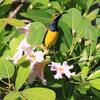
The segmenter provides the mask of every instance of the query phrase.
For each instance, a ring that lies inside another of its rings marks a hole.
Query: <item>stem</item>
[[[87,15],[88,11],[87,9],[86,11],[83,15],[84,18],[86,15]]]
[[[85,60],[78,62],[79,63],[86,61],[87,61],[89,60]]]
[[[64,88],[66,80],[65,79],[64,77],[63,83],[62,92],[63,92],[63,96],[64,100],[68,100],[67,99],[65,92],[65,88]]]
[[[13,83],[13,90],[16,91],[16,89]]]
[[[5,91],[5,89],[1,87],[0,88],[1,89]]]
[[[7,70],[8,80],[9,86],[8,84],[9,87],[9,91],[10,89],[11,84],[10,86],[11,82],[10,81],[8,69],[5,70]]]
[[[77,40],[77,37],[74,41],[73,39],[72,45],[70,49],[69,57],[71,55],[77,43],[76,44]]]
[[[0,81],[6,85],[9,85],[7,86],[11,85],[6,82],[2,80],[0,80]]]
[[[89,71],[90,71],[94,68],[97,63],[95,64],[91,67]]]
[[[21,4],[19,4],[15,10],[10,12],[9,17],[10,18],[14,18],[21,8],[22,8],[23,4],[26,0],[21,0]]]
[[[25,98],[22,94],[21,92],[20,94],[20,96],[23,100],[27,100],[27,98]]]
[[[64,87],[62,87],[62,89],[64,100],[66,100],[66,97]]]
[[[78,56],[78,57],[71,58],[66,61],[68,61],[80,58],[82,56]]]

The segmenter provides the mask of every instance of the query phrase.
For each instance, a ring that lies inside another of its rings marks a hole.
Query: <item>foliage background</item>
[[[9,100],[27,100],[24,98],[28,98],[28,100],[44,100],[48,98],[48,100],[62,100],[100,100],[100,0],[26,0],[1,0],[0,3],[0,99]],[[40,45],[43,41],[43,39],[48,28],[48,25],[52,22],[52,18],[55,13],[61,13],[66,12],[68,13],[63,14],[59,21],[58,25],[59,29],[59,35],[58,40],[54,47],[50,48],[50,50],[57,51],[54,55],[50,54],[51,60],[58,62],[68,61],[69,64],[73,64],[75,66],[73,70],[76,72],[76,75],[70,79],[65,78],[58,80],[53,79],[53,74],[48,66],[45,69],[45,76],[47,80],[47,84],[45,87],[37,78],[32,85],[28,85],[27,81],[29,70],[28,66],[24,67],[23,65],[19,66],[15,66],[10,60],[9,62],[9,57],[12,57],[16,51],[16,49],[21,40],[23,39],[24,35],[19,33],[19,30],[15,27],[23,27],[27,23],[32,22],[30,34],[28,41],[32,46],[36,45]]]

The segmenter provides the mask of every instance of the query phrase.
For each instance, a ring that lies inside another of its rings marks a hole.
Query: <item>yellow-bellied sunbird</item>
[[[55,17],[52,22],[49,26],[48,30],[44,39],[44,43],[47,48],[51,48],[56,42],[58,37],[58,29],[57,25],[60,17],[61,17],[62,14],[57,14],[59,15],[55,15]]]

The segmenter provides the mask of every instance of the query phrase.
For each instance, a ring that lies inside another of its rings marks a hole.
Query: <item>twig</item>
[[[31,21],[27,19],[26,19],[21,20],[25,23],[30,23]]]
[[[11,85],[2,80],[0,80],[0,81],[6,85],[10,86],[8,85]]]
[[[13,12],[10,12],[9,17],[10,18],[14,18],[19,11],[23,5],[23,3],[27,0],[21,0],[21,2]]]
[[[5,89],[1,87],[0,88],[1,90],[5,91]]]
[[[72,58],[66,60],[68,61],[78,59],[82,56],[77,56],[79,57],[76,57]]]

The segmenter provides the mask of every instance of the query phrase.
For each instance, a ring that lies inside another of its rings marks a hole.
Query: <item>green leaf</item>
[[[87,38],[90,42],[90,44],[88,46],[87,51],[90,57],[91,55],[95,50],[96,49],[96,45],[98,36],[98,30],[96,30],[96,28],[90,25],[90,27],[89,25],[85,31],[84,35],[86,40]]]
[[[81,84],[76,86],[78,91],[81,93],[79,94],[86,94],[87,92],[88,89],[89,91],[90,86],[86,84]]]
[[[49,12],[42,10],[30,10],[26,11],[26,13],[21,13],[19,14],[34,21],[43,22],[41,23],[46,23],[46,24],[51,22],[52,20],[52,16]]]
[[[3,42],[5,39],[5,32],[6,32],[4,28],[5,26],[6,25],[1,26],[3,25],[1,24],[5,24],[0,22],[1,27],[0,28],[0,51],[2,51],[2,50],[4,47],[5,46]],[[1,21],[1,20],[0,19],[0,21]],[[0,52],[1,53],[3,52]]]
[[[90,8],[90,7],[94,2],[94,0],[87,0],[86,4],[88,9]],[[95,1],[96,1],[97,0],[95,0]]]
[[[74,96],[72,95],[69,100],[75,100]]]
[[[32,3],[33,5],[37,4],[41,4],[47,6],[48,6],[49,2],[49,0],[33,0]]]
[[[79,64],[82,69],[83,67],[83,66],[87,65],[88,55],[86,49],[84,49],[81,55],[79,56],[81,56],[79,61],[80,63]]]
[[[44,88],[30,88],[32,89],[27,89],[22,92],[22,95],[29,100],[48,100],[46,99],[51,100],[55,100],[55,94],[52,90]]]
[[[96,88],[98,90],[100,90],[100,83],[99,85],[100,79],[100,70],[93,72],[88,78],[89,82],[91,87]]]
[[[60,20],[59,22],[59,26],[63,32],[64,34],[64,41],[68,49],[71,47],[72,42],[72,38],[73,38],[69,27],[64,20]]]
[[[99,81],[100,83],[100,78],[98,79],[96,79],[89,82],[91,87],[96,88],[98,90],[100,90],[100,86]]]
[[[0,79],[5,78],[11,78],[13,76],[14,72],[14,65],[7,60],[3,58],[5,57],[1,57],[0,60]]]
[[[96,71],[100,70],[100,66],[99,66],[94,70]]]
[[[83,81],[84,81],[87,76],[87,75],[89,71],[89,67],[87,66],[83,66],[81,73],[81,77]]]
[[[2,0],[4,1],[2,5],[0,5],[0,16],[5,15],[9,10],[11,6],[12,0]]]
[[[77,27],[78,27],[76,31],[77,32],[77,36],[80,37],[84,37],[84,34],[86,34],[86,32],[88,36],[87,29],[88,31],[88,27],[90,27],[91,23],[92,22],[85,18],[83,19],[79,22]]]
[[[52,1],[51,3],[51,7],[55,9],[61,13],[63,12],[63,8],[61,6],[58,1]]]
[[[98,97],[100,98],[100,91],[95,89],[91,88],[92,93]]]
[[[6,23],[16,27],[24,27],[25,25],[25,24],[22,20],[11,18],[5,18],[4,20]]]
[[[53,88],[58,88],[63,87],[63,85],[59,83],[55,83],[49,86]]]
[[[24,62],[28,63],[28,60],[26,59],[26,55],[23,55],[18,61],[17,66],[18,64],[18,66],[23,64]]]
[[[19,35],[20,35],[17,29],[15,27],[11,30],[13,31],[6,31],[5,29],[4,34],[8,36],[5,36],[2,42],[3,44],[7,45],[7,42],[8,44],[11,40],[13,38]]]
[[[9,46],[11,51],[12,55],[13,56],[17,50],[17,48],[21,41],[24,37],[26,35],[23,34],[17,37],[18,38],[13,38],[10,42]]]
[[[99,47],[96,51],[95,57],[98,58],[100,58],[100,49]]]
[[[10,58],[11,58],[12,54],[13,53],[9,50],[5,50],[7,51],[4,51],[3,56],[5,59]]]
[[[91,20],[94,20],[96,18],[99,11],[99,9],[96,9],[94,10],[85,17],[89,19]]]
[[[70,0],[57,0],[62,6],[66,5]]]
[[[2,29],[4,29],[6,25],[6,24],[3,19],[0,19],[0,31],[1,33]]]
[[[33,22],[30,27],[31,32],[30,33],[29,37],[28,38],[28,42],[32,45],[34,46],[39,45],[42,43],[44,36],[46,32],[46,28],[42,23],[38,22]]]
[[[94,72],[88,77],[89,80],[93,80],[99,78],[100,78],[100,70],[98,70]]]
[[[61,20],[67,24],[71,29],[77,31],[75,30],[79,27],[77,27],[82,18],[81,19],[81,15],[80,11],[75,8],[72,8],[66,11],[68,12],[62,16],[61,19]]]
[[[90,25],[90,21],[87,20],[87,19],[83,19],[78,23],[77,28],[75,31],[76,31],[76,36],[73,40],[70,50],[70,55],[72,53],[75,48],[76,45],[79,40],[79,39],[83,38],[85,33],[86,33],[86,30],[88,30],[88,28]],[[87,33],[87,34],[88,34],[89,33]]]
[[[4,33],[3,29],[0,29],[0,45],[1,45],[4,38]]]
[[[4,100],[17,100],[18,98],[19,96],[20,98],[20,93],[18,92],[13,92],[9,93],[9,94],[5,96]]]
[[[89,24],[90,26],[90,22],[85,19],[82,19],[80,11],[74,8],[72,8],[68,10],[67,13],[62,16],[60,20],[65,23],[72,29],[72,34],[69,35],[69,34],[67,35],[66,36],[66,38],[70,40],[72,42],[68,42],[71,44],[71,48],[69,45],[70,49],[70,55],[71,55],[79,39],[79,38],[83,37],[83,35],[88,26]],[[75,35],[75,34],[76,33],[76,36],[77,37],[73,38],[73,43],[72,41],[72,37],[71,39],[73,33],[74,34]],[[68,36],[69,36],[71,37],[69,39]],[[74,30],[75,32],[75,33],[74,33],[73,32]],[[68,31],[68,28],[66,30]],[[67,34],[68,33],[70,32],[67,32]],[[66,32],[65,33],[66,34]]]
[[[96,18],[96,24],[97,28],[99,28],[100,30],[100,18]]]
[[[66,53],[68,50],[67,46],[66,46],[65,42],[61,42],[60,46],[60,50],[63,55],[66,55]]]
[[[5,96],[4,100],[15,100],[19,98],[20,96],[22,100],[23,99],[27,100],[25,99],[30,100],[46,100],[48,97],[48,100],[55,100],[55,94],[52,90],[45,88],[29,88],[31,89],[27,89],[21,92],[12,92],[6,96]],[[23,97],[23,98],[22,99],[22,97]]]
[[[85,96],[81,98],[80,96],[80,99],[83,100],[100,100],[100,98],[98,98],[98,97],[93,95],[89,96],[90,95],[83,95]],[[79,99],[78,97],[77,99]]]
[[[25,65],[24,63],[24,67],[22,66],[19,67],[16,80],[15,85],[15,86],[17,90],[18,91],[22,86],[24,84],[30,73],[30,69],[29,66],[25,66],[28,64]]]
[[[86,0],[76,0],[76,3],[81,7],[85,9],[86,9]]]

